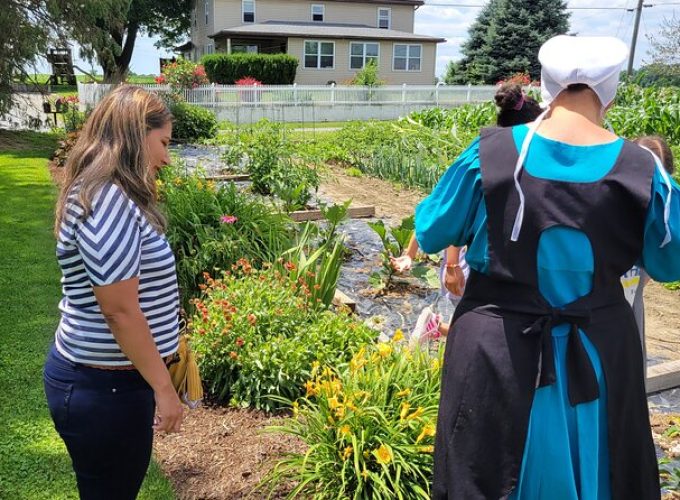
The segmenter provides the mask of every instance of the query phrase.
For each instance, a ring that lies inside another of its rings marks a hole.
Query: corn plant
[[[364,347],[346,364],[331,368],[315,364],[310,378],[306,384],[306,395],[298,401],[286,401],[293,411],[293,416],[269,431],[298,437],[308,446],[305,452],[291,454],[278,461],[261,486],[264,493],[285,482],[294,482],[297,486],[287,495],[289,499],[307,497],[319,500],[345,498],[372,500],[415,499],[429,499],[433,462],[433,449],[439,393],[441,353],[433,358],[424,350],[412,351],[395,342]],[[393,338],[404,338],[398,330]]]
[[[403,254],[409,243],[414,233],[415,226],[414,221],[415,217],[411,216],[402,220],[399,226],[392,228],[387,227],[382,220],[368,223],[369,227],[378,235],[383,245],[383,248],[380,254],[382,267],[379,271],[373,272],[369,278],[369,284],[378,291],[386,290],[391,284],[395,272],[390,263],[390,257],[398,257]]]

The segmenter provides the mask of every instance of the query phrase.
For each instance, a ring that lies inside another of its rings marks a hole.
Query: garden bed
[[[184,431],[179,435],[158,438],[156,452],[164,471],[169,474],[180,499],[199,498],[229,499],[246,498],[277,457],[288,452],[301,451],[301,443],[279,435],[263,434],[264,427],[278,424],[281,419],[260,412],[209,406],[189,413]],[[395,287],[385,293],[377,294],[369,287],[368,276],[379,267],[382,245],[378,237],[363,220],[351,220],[342,224],[341,231],[346,234],[351,255],[344,265],[338,288],[355,301],[357,314],[374,328],[389,334],[399,327],[409,332],[422,308],[436,300],[438,292],[414,281],[403,280]],[[341,201],[349,197],[356,203],[373,203],[379,216],[393,223],[411,214],[422,194],[397,188],[389,182],[368,178],[357,178],[346,175],[343,169],[338,169],[324,180],[319,190],[319,196],[326,201]],[[648,346],[651,364],[679,358],[672,346],[680,340],[680,320],[677,316],[679,295],[652,282],[646,290]],[[656,440],[666,451],[678,449],[678,436],[666,436],[673,424],[673,415],[680,413],[680,388],[653,395],[649,398]],[[438,305],[446,318],[451,314],[450,306],[443,300]],[[286,494],[285,484],[279,493]],[[251,498],[262,498],[255,493]]]

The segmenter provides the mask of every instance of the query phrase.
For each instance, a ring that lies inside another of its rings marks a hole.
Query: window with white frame
[[[322,4],[311,4],[311,11],[312,21],[319,22],[323,22],[325,15],[325,6]]]
[[[209,23],[209,0],[205,0],[204,3],[205,22],[206,25],[210,24]]]
[[[330,69],[334,68],[335,47],[335,42],[313,41],[304,41],[304,68],[315,69]]]
[[[205,54],[214,54],[214,44],[212,43],[210,43],[205,46]]]
[[[369,61],[374,61],[377,65],[379,58],[379,43],[350,42],[350,69],[363,69]]]
[[[242,0],[242,18],[244,23],[255,23],[255,0]]]
[[[383,29],[391,29],[391,8],[378,8],[378,28]]]
[[[421,71],[422,45],[398,44],[394,44],[393,65],[393,71]]]

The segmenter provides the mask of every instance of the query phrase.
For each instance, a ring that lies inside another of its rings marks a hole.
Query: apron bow
[[[531,324],[522,330],[523,335],[540,335],[541,350],[539,355],[538,372],[536,382],[536,388],[551,385],[556,382],[556,377],[552,337],[552,329],[557,326],[566,323],[570,325],[567,348],[567,387],[570,404],[574,406],[578,404],[595,400],[599,398],[599,388],[594,368],[582,341],[579,329],[587,327],[590,322],[590,312],[580,310],[565,310],[553,308],[549,312],[540,316]]]

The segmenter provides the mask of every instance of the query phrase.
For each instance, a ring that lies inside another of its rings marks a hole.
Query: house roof
[[[194,44],[190,41],[187,42],[181,45],[174,47],[174,51],[177,52],[186,52],[191,50],[194,48]]]
[[[372,39],[402,41],[415,41],[441,43],[446,41],[445,39],[395,30],[381,29],[365,25],[304,22],[269,21],[262,23],[245,25],[222,30],[209,36],[210,38],[243,37],[261,38],[274,36],[279,37],[302,37],[325,38],[361,39]]]

